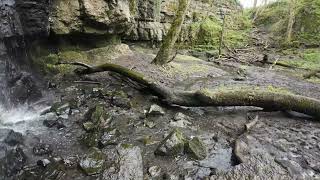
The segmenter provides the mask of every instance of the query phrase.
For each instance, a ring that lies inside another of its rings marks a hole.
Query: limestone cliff
[[[172,0],[108,0],[53,0],[52,11],[50,17],[51,25],[51,29],[53,33],[60,35],[79,33],[92,34],[119,34],[124,38],[129,40],[150,41],[161,41],[166,31],[169,27],[171,21],[174,16],[178,1]],[[220,9],[227,11],[227,12],[238,11],[240,8],[239,4],[234,0],[193,0],[191,4],[190,9],[187,15],[186,24],[198,21],[206,17],[219,14]],[[182,35],[182,39],[188,39],[189,34],[187,28],[184,28]]]

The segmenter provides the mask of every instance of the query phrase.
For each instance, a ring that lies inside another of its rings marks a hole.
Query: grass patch
[[[320,49],[307,49],[309,50],[304,50],[304,52],[299,53],[299,59],[282,60],[281,62],[295,67],[300,68],[311,70],[315,70],[320,69]]]

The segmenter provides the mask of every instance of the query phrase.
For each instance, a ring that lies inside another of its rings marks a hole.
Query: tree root
[[[170,105],[174,105],[190,107],[228,106],[253,106],[267,109],[290,110],[316,117],[320,117],[320,101],[316,99],[293,94],[286,92],[264,89],[259,89],[255,87],[241,88],[234,87],[231,89],[223,88],[219,88],[212,90],[207,89],[195,91],[188,91],[176,90],[166,87],[158,85],[157,83],[141,74],[116,64],[107,63],[99,66],[89,66],[83,69],[76,69],[75,73],[79,75],[91,74],[106,71],[111,71],[119,74],[137,83],[164,102]]]

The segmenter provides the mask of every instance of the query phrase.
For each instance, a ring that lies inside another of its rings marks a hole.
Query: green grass
[[[302,52],[298,54],[300,54],[300,58],[299,59],[287,60],[282,60],[282,62],[296,67],[305,69],[312,70],[320,69],[320,49],[309,49]]]

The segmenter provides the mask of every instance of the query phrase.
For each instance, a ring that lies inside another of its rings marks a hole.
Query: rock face
[[[2,85],[0,87],[1,94],[8,96],[15,97],[16,93],[23,96],[29,96],[29,93],[21,92],[24,88],[25,91],[34,91],[33,87],[29,87],[30,84],[35,84],[32,78],[27,79],[32,81],[26,84],[22,83],[12,89],[13,93],[4,92],[6,81],[17,81],[14,77],[20,76],[21,72],[20,66],[24,68],[29,65],[28,58],[26,51],[28,44],[28,40],[37,37],[45,36],[49,34],[49,0],[2,0],[0,3],[0,70],[0,80]],[[4,65],[6,62],[6,70]],[[26,80],[27,77],[23,79]]]
[[[165,34],[168,29],[173,18],[178,5],[178,2],[174,0],[168,0],[164,1],[160,0],[114,0],[110,1],[100,0],[71,0],[67,3],[62,0],[54,0],[53,2],[51,20],[51,28],[54,33],[60,35],[73,33],[98,34],[119,34],[126,39],[130,40],[149,41],[162,41]],[[190,9],[187,15],[186,23],[189,24],[209,16],[217,14],[219,9],[231,11],[239,10],[240,6],[236,2],[231,0],[225,1],[218,0],[210,1],[196,0],[191,2]],[[181,40],[189,38],[189,29],[185,27],[182,34]]]

